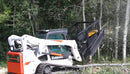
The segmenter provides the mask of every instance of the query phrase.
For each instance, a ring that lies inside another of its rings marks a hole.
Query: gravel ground
[[[4,68],[0,67],[0,74],[7,74],[7,68]]]
[[[0,74],[7,74],[7,68],[0,67]],[[71,71],[66,71],[68,72],[64,71],[55,71],[57,72],[52,72],[52,74],[65,74]]]
[[[7,68],[4,68],[0,67],[0,74],[7,74]],[[64,71],[59,71],[55,72],[52,72],[52,74],[65,74],[69,72],[68,70],[68,72]]]

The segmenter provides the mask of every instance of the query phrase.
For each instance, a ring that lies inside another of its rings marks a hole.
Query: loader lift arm
[[[92,57],[99,46],[103,38],[104,34],[104,30],[102,28],[100,31],[99,21],[94,21],[96,22],[90,21],[89,22],[77,22],[68,29],[68,34],[69,32],[70,39],[75,40],[76,40],[78,46],[79,52],[82,58],[83,59],[84,59],[88,56],[91,55]],[[85,23],[86,25],[90,24],[89,25],[86,29],[83,29],[83,24]]]

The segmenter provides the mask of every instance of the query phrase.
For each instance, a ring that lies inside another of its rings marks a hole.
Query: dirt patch
[[[0,74],[7,74],[7,68],[0,67]]]

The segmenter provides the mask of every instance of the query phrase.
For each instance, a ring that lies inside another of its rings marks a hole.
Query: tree
[[[125,64],[126,60],[126,52],[127,40],[128,29],[129,19],[130,15],[129,17],[130,13],[130,0],[127,0],[126,13],[125,20],[124,29],[123,42],[123,61]]]
[[[100,1],[100,19],[99,26],[100,24],[100,29],[101,31],[102,19],[102,5],[103,1],[101,0]]]
[[[85,14],[85,2],[86,1],[82,0],[82,10],[83,8],[82,12],[83,16],[83,21],[86,21]],[[84,22],[84,30],[86,28],[86,24]]]
[[[38,5],[35,3],[37,3],[36,0],[33,0],[31,4],[30,4],[32,8],[30,9],[33,9],[33,14],[32,15],[33,21],[35,25],[35,30],[37,31],[39,28],[38,21],[37,23],[38,17],[37,19],[38,11]]]
[[[102,5],[103,1],[101,0],[100,1],[100,19],[99,23],[100,29],[101,30],[102,26],[101,28],[102,22]],[[100,48],[98,46],[98,59],[100,56]]]
[[[119,26],[119,16],[120,4],[120,0],[117,0],[117,4],[116,13],[116,26],[115,30],[116,28],[115,41],[115,57],[117,60],[118,56],[118,38]]]

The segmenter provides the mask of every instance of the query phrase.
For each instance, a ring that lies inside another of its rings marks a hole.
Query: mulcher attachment
[[[100,29],[99,22],[100,21],[94,21],[96,22],[91,21],[89,22],[77,22],[68,29],[69,33],[70,39],[72,39],[76,40],[77,44],[78,44],[79,52],[82,58],[83,59],[84,59],[88,56],[90,55],[93,56],[96,51],[101,43],[101,42],[103,39],[104,34],[104,30],[102,29]],[[86,24],[88,27],[84,29],[83,28],[83,24]]]

